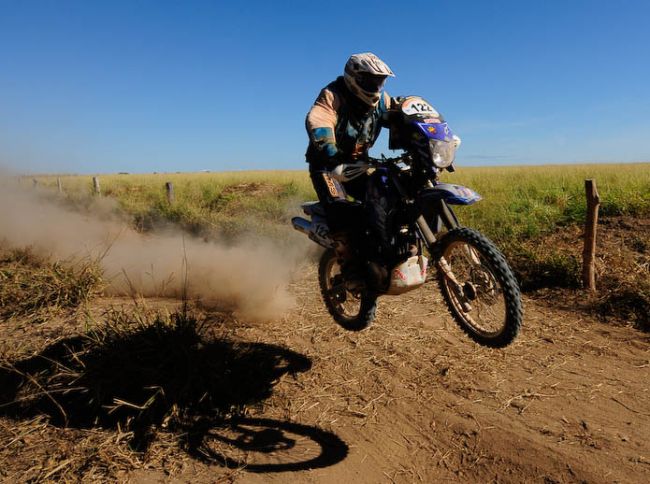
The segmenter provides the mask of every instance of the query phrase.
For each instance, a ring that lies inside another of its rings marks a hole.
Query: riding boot
[[[341,271],[344,275],[346,279],[353,280],[364,280],[364,275],[360,259],[354,255],[353,244],[351,238],[348,233],[340,232],[332,235],[331,236],[335,243],[334,249],[341,266]]]
[[[375,292],[382,293],[387,289],[389,281],[389,268],[387,265],[387,259],[389,255],[389,250],[377,242],[376,239],[369,234],[367,234],[364,241],[362,254],[363,258],[366,262],[365,269],[366,280],[370,289]]]
[[[343,232],[338,232],[330,235],[330,236],[334,242],[334,249],[336,253],[338,259],[344,261],[348,260],[352,258],[352,254],[350,240],[349,235]]]

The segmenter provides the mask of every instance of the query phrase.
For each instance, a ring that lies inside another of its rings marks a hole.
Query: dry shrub
[[[620,286],[614,289],[607,290],[604,297],[600,298],[597,307],[601,314],[606,317],[615,317],[622,318],[630,322],[639,329],[650,333],[650,285],[647,281],[634,284],[624,283]]]
[[[580,288],[580,263],[578,257],[572,254],[565,253],[560,250],[530,249],[521,248],[510,256],[509,261],[519,281],[523,291],[528,292],[543,288]]]
[[[26,248],[10,251],[0,257],[0,319],[5,320],[19,317],[35,321],[41,320],[45,315],[76,308],[87,301],[102,288],[102,273],[97,261],[89,259],[52,262]]]
[[[582,250],[582,228],[578,226],[565,227],[536,240],[534,244],[529,241],[523,243],[509,254],[509,259],[517,273],[523,289],[530,291],[548,287],[553,296],[548,299],[574,309],[580,308],[599,315],[605,319],[627,323],[646,331],[650,330],[650,256],[647,242],[650,238],[650,218],[603,217],[600,222],[597,239],[596,262],[596,278],[597,294],[594,298],[589,294],[561,291],[557,288],[581,288]],[[533,295],[547,298],[547,291],[536,291]]]
[[[595,308],[603,317],[623,320],[642,330],[650,331],[650,255],[647,250],[650,237],[650,218],[637,218],[618,217],[614,218],[604,218],[600,228],[598,246],[599,257],[597,286],[600,295],[597,299]]]

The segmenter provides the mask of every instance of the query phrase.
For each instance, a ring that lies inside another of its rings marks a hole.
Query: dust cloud
[[[310,249],[307,239],[296,239],[289,250],[281,244],[256,235],[232,244],[203,241],[170,229],[159,233],[143,234],[133,230],[110,210],[110,200],[105,200],[85,213],[65,208],[53,198],[54,194],[16,187],[7,175],[0,173],[5,180],[0,189],[0,239],[5,247],[30,247],[36,252],[58,260],[74,261],[89,257],[100,260],[105,277],[109,282],[108,292],[114,295],[133,295],[171,297],[181,297],[185,291],[190,300],[199,300],[203,306],[232,309],[243,317],[259,320],[274,319],[284,315],[295,303],[287,288],[293,274]]]

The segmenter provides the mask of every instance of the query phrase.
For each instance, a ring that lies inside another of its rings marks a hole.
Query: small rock
[[[517,400],[510,402],[510,406],[511,406],[520,410],[524,409],[525,407],[525,403],[520,401],[515,401]]]

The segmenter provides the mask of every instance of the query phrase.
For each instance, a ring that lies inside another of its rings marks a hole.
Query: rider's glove
[[[339,164],[329,173],[332,178],[340,182],[346,182],[356,178],[366,173],[369,167],[368,163],[362,162],[360,162]]]

